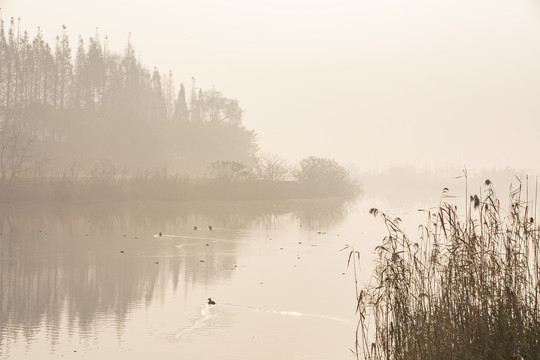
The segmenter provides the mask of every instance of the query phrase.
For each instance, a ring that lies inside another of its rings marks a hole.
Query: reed
[[[402,230],[399,218],[393,218],[375,209],[369,210],[372,215],[381,217],[389,231],[376,250],[377,259],[372,281],[362,289],[358,283],[359,253],[349,246],[349,264],[355,272],[358,323],[354,353],[358,359],[540,359],[539,297],[540,293],[539,271],[539,227],[535,218],[536,200],[528,201],[528,190],[520,182],[516,189],[510,188],[508,210],[502,210],[491,181],[487,180],[478,195],[467,196],[467,208],[461,214],[445,188],[438,209],[428,213],[428,224],[420,226],[417,241],[412,241]]]

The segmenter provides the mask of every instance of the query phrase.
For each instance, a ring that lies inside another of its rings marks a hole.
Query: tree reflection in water
[[[279,227],[284,218],[291,219],[306,230],[326,229],[342,221],[350,208],[345,200],[323,200],[325,201],[241,202],[142,203],[124,204],[96,203],[80,205],[52,204],[13,205],[0,211],[0,356],[11,343],[23,341],[31,344],[43,328],[53,352],[65,326],[71,334],[76,330],[84,336],[91,336],[96,328],[96,323],[105,318],[114,319],[120,337],[126,320],[134,306],[151,303],[156,299],[163,300],[163,295],[169,285],[176,291],[187,291],[187,286],[193,284],[206,285],[225,280],[233,273],[222,269],[232,269],[236,263],[236,251],[242,231],[255,228],[271,230]],[[184,237],[180,247],[178,238],[153,236],[160,232]],[[196,224],[204,231],[193,231]],[[215,231],[207,230],[210,223]]]

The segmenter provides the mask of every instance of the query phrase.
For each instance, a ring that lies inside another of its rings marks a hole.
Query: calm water
[[[385,205],[381,201],[361,199],[353,203],[338,201],[319,201],[264,203],[164,203],[53,205],[22,205],[2,208],[0,218],[0,357],[8,359],[150,359],[347,359],[353,357],[349,349],[354,345],[355,305],[353,274],[347,270],[347,253],[338,251],[348,244],[362,251],[362,282],[370,277],[374,248],[385,233],[382,223],[368,214],[369,207]],[[209,307],[204,303],[211,296],[218,305]],[[407,216],[407,210],[398,215]]]

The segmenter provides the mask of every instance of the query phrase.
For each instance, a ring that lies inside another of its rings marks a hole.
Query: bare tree
[[[266,152],[262,152],[257,157],[257,174],[260,179],[268,182],[272,182],[281,181],[286,179],[290,172],[289,166],[287,162],[276,154]]]
[[[0,118],[0,197],[5,197],[9,192],[9,190],[18,178],[22,175],[38,168],[43,163],[42,159],[35,153],[34,148],[36,137],[30,133],[26,127],[20,123],[9,122]]]

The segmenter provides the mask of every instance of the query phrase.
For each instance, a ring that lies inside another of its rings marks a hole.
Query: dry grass
[[[428,224],[419,227],[418,240],[413,241],[401,230],[399,218],[392,218],[376,209],[369,210],[374,215],[382,218],[389,232],[376,249],[377,261],[371,284],[364,290],[356,282],[358,324],[355,351],[357,359],[540,359],[539,286],[539,228],[536,218],[536,198],[529,202],[528,191],[521,184],[515,189],[510,188],[509,209],[503,211],[492,184],[488,179],[478,195],[466,195],[467,207],[465,213],[460,213],[445,189],[438,209],[430,213]],[[349,263],[357,274],[359,253],[350,247]]]

